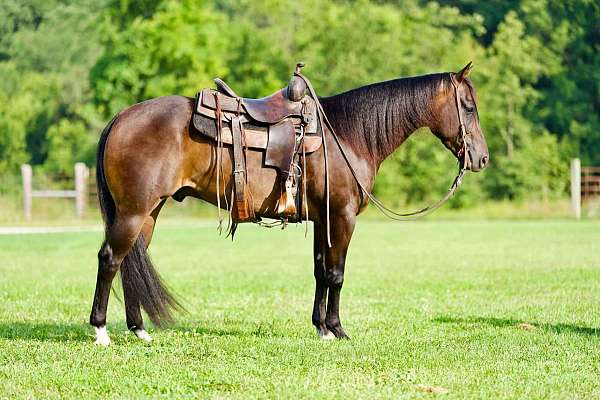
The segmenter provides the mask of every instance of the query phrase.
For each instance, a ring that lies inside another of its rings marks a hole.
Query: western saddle
[[[241,98],[221,79],[215,79],[217,90],[206,88],[197,93],[192,123],[197,131],[217,142],[217,205],[220,210],[220,175],[222,171],[222,164],[221,152],[224,145],[233,146],[233,181],[232,194],[233,200],[229,211],[233,222],[230,232],[234,233],[238,223],[261,221],[255,216],[251,195],[247,184],[249,178],[245,163],[245,152],[249,149],[264,151],[264,166],[274,168],[278,171],[280,194],[277,210],[278,215],[284,223],[301,221],[302,187],[306,188],[306,182],[301,182],[305,172],[301,165],[305,155],[319,149],[322,143],[322,131],[318,108],[312,91],[307,94],[309,83],[301,73],[302,63],[298,63],[288,85],[270,96],[259,99]]]

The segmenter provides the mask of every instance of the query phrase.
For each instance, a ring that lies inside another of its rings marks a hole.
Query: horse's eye
[[[471,106],[465,106],[466,111],[469,113],[470,113],[474,112],[475,108]]]

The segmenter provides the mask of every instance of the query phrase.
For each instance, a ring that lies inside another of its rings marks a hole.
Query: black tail
[[[96,160],[96,179],[98,199],[100,204],[100,208],[103,219],[105,223],[105,231],[108,235],[108,230],[112,225],[114,221],[116,208],[113,200],[107,185],[104,169],[104,158],[106,142],[109,134],[118,116],[115,116],[104,129],[101,134],[99,141]]]
[[[164,326],[174,322],[173,310],[185,310],[163,284],[149,257],[144,240],[140,233],[135,243],[123,261],[120,268],[123,287],[128,289],[135,296],[150,319],[156,326]],[[105,237],[108,238],[110,228],[114,222],[116,211],[115,204],[107,185],[104,169],[104,157],[106,141],[117,117],[115,116],[102,132],[98,145],[96,171],[97,192],[101,211],[105,224]]]
[[[134,245],[125,258],[120,268],[123,287],[129,289],[129,293],[133,293],[152,322],[157,326],[161,327],[174,323],[173,310],[180,311],[185,311],[181,305],[165,286],[153,265],[147,252],[145,242],[141,234],[139,235]]]

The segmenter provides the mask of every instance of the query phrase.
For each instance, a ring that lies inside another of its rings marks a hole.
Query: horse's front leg
[[[326,326],[330,332],[340,339],[344,338],[349,339],[342,327],[339,312],[340,295],[344,279],[345,262],[348,248],[353,232],[355,224],[356,215],[343,215],[337,216],[331,215],[331,241],[332,247],[326,249],[325,267],[326,266],[325,276],[328,288],[328,298],[325,322]]]
[[[312,322],[315,327],[320,338],[324,340],[334,339],[335,337],[329,330],[326,325],[326,311],[327,287],[325,257],[327,246],[326,232],[324,227],[319,223],[315,223],[314,228],[314,238],[313,251],[314,267],[315,289],[315,293],[312,317]]]

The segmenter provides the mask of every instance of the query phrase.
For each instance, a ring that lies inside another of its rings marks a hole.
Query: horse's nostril
[[[485,155],[481,158],[480,163],[480,167],[482,168],[486,166],[488,162],[489,158],[487,155]]]

